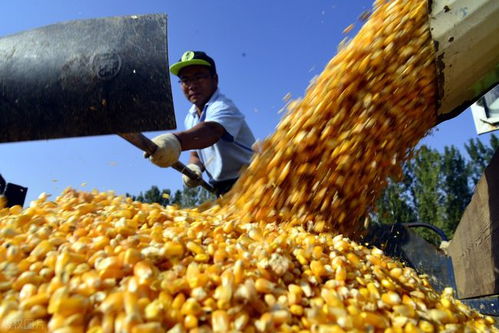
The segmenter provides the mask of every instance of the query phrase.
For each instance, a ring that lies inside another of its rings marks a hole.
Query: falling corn
[[[290,104],[288,112],[273,135],[263,142],[263,148],[232,191],[223,201],[227,214],[244,215],[247,221],[256,220],[274,221],[305,225],[311,224],[316,232],[328,230],[353,235],[362,224],[368,210],[386,184],[387,178],[401,175],[401,166],[419,140],[436,124],[436,72],[434,62],[434,52],[428,25],[427,2],[422,0],[400,1],[376,1],[374,12],[355,38],[332,59],[321,74],[308,89],[303,99]]]
[[[225,198],[198,209],[182,209],[138,202],[111,192],[84,192],[67,189],[52,202],[43,194],[27,208],[0,206],[0,332],[168,332],[172,333],[229,332],[457,332],[494,331],[494,320],[467,307],[455,298],[450,288],[439,294],[432,289],[427,279],[375,248],[367,248],[352,238],[388,177],[398,175],[413,146],[435,123],[435,73],[432,48],[428,32],[426,2],[422,0],[376,1],[374,11],[359,33],[330,63],[308,90],[304,98],[291,104],[288,113],[233,190]]]

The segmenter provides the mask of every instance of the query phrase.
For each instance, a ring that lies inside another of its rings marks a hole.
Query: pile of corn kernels
[[[396,175],[411,149],[435,122],[435,96],[433,55],[427,25],[426,0],[377,1],[374,13],[353,41],[340,51],[313,84],[302,101],[295,102],[274,135],[264,143],[264,149],[228,196],[202,209],[181,209],[137,202],[110,192],[80,192],[68,189],[51,202],[44,193],[25,210],[18,206],[0,209],[0,332],[50,331],[55,332],[284,332],[461,332],[494,331],[494,320],[470,309],[454,298],[452,289],[437,294],[424,277],[383,254],[378,248],[370,249],[348,238],[356,230],[388,176]]]
[[[308,232],[301,226],[282,226],[276,223],[242,223],[222,215],[137,202],[110,193],[80,192],[69,189],[54,201],[48,201],[43,194],[24,211],[18,206],[1,210],[0,285],[2,300],[0,307],[0,329],[4,332],[23,332],[28,328],[35,331],[74,332],[317,332],[432,332],[445,329],[457,332],[483,330],[491,327],[493,319],[481,316],[454,299],[450,290],[439,295],[413,270],[386,256],[379,249],[369,249],[341,235]]]

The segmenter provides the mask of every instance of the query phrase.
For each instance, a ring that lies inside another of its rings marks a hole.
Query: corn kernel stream
[[[290,104],[288,113],[232,191],[222,199],[198,209],[182,209],[138,202],[111,192],[83,192],[67,189],[51,202],[44,193],[25,210],[18,206],[0,209],[0,332],[50,331],[55,332],[295,332],[457,332],[494,331],[494,320],[468,308],[455,298],[450,288],[439,294],[433,290],[425,277],[384,255],[380,249],[364,247],[352,238],[388,177],[396,177],[415,144],[435,123],[435,70],[432,45],[428,30],[426,0],[378,1],[371,16],[356,37],[337,54],[311,85],[303,99]]]
[[[376,10],[354,39],[329,62],[322,74],[313,82],[302,100],[291,103],[289,112],[279,125],[275,133],[263,143],[263,152],[257,156],[227,200],[226,209],[237,214],[244,212],[247,220],[284,221],[293,224],[306,224],[312,222],[316,232],[329,230],[350,235],[356,232],[371,205],[385,185],[388,176],[397,177],[401,172],[401,165],[410,156],[411,150],[436,122],[436,101],[434,53],[427,22],[427,1],[379,1]]]

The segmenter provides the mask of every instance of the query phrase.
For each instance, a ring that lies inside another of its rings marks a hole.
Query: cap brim
[[[182,61],[174,64],[170,66],[170,72],[175,75],[177,76],[181,69],[188,66],[197,65],[202,65],[206,66],[211,67],[211,65],[208,61],[200,59],[190,59],[192,60]]]

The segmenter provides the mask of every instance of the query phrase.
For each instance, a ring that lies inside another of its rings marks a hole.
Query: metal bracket
[[[499,117],[493,117],[491,118],[480,118],[480,122],[481,121],[485,123],[490,125],[494,125],[499,124]]]
[[[475,309],[481,313],[485,315],[493,316],[498,317],[499,315],[499,295],[494,295],[492,296],[484,297],[468,299],[460,299],[461,302]]]

